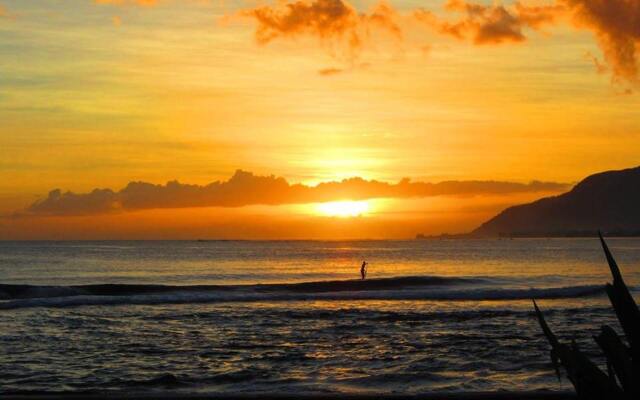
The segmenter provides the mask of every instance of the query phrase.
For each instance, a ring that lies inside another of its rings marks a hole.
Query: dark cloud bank
[[[258,176],[239,169],[228,181],[217,181],[204,186],[187,184],[172,181],[163,186],[144,182],[132,182],[120,191],[114,191],[110,189],[95,189],[89,193],[62,192],[58,189],[51,191],[47,197],[34,203],[16,216],[41,215],[91,215],[162,208],[215,207],[238,207],[250,205],[268,205],[299,204],[343,200],[359,200],[375,198],[404,198],[446,195],[458,196],[497,195],[538,192],[558,192],[568,189],[569,185],[561,183],[533,181],[527,184],[496,181],[446,181],[437,183],[411,182],[407,177],[396,183],[389,183],[372,180],[367,180],[357,177],[334,182],[321,183],[316,186],[288,183],[283,177],[267,176]]]

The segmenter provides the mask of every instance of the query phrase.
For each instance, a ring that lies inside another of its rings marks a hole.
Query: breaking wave
[[[120,284],[106,284],[66,286],[0,285],[0,310],[35,307],[66,307],[92,305],[143,305],[232,302],[330,300],[450,300],[454,301],[473,300],[514,300],[534,298],[543,299],[586,297],[604,293],[604,285],[587,285],[541,288],[503,288],[488,279],[429,276],[374,279],[364,281],[356,280],[325,281],[279,284],[239,285],[195,285],[187,286]]]

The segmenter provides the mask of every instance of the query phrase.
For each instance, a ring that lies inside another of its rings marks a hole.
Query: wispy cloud
[[[530,5],[517,1],[506,6],[501,3],[486,4],[464,0],[447,0],[444,4],[444,16],[422,8],[411,11],[406,15],[402,15],[390,4],[383,2],[379,3],[367,12],[360,12],[346,0],[286,0],[273,5],[266,5],[242,10],[237,14],[256,21],[255,39],[262,46],[277,39],[305,37],[315,38],[339,51],[350,60],[356,58],[377,32],[387,34],[399,40],[404,36],[401,19],[406,18],[416,20],[428,26],[437,33],[463,40],[468,40],[477,45],[485,45],[526,42],[527,38],[526,29],[537,31],[546,26],[563,23],[593,32],[604,58],[607,68],[616,82],[638,84],[640,71],[638,58],[640,49],[640,0],[555,0],[539,5]],[[114,5],[156,6],[160,0],[92,0],[95,4]],[[0,17],[8,17],[7,12],[0,4]],[[460,16],[452,20],[446,16],[454,13]],[[596,64],[598,72],[606,65]]]
[[[640,26],[640,0],[557,0],[551,4],[531,6],[516,2],[510,8],[497,3],[489,6],[458,0],[449,0],[445,6],[445,10],[465,13],[464,19],[453,22],[444,21],[435,17],[431,12],[423,10],[415,12],[417,18],[430,24],[440,32],[462,39],[471,38],[475,44],[493,44],[507,42],[521,42],[527,40],[522,28],[539,30],[542,26],[569,22],[576,27],[592,31],[603,53],[605,61],[615,81],[637,84],[639,80]],[[602,73],[607,67],[600,63],[595,63],[597,71]]]
[[[638,83],[639,73],[638,58],[640,51],[640,0],[558,0],[571,10],[574,24],[579,27],[591,30],[594,34],[603,53],[605,59],[612,72],[615,79]]]
[[[352,58],[359,53],[374,31],[384,32],[398,38],[402,37],[402,32],[396,20],[397,14],[393,8],[385,3],[379,3],[366,13],[360,13],[351,5],[347,2],[342,0],[316,0],[308,1],[300,0],[294,2],[246,9],[239,12],[240,16],[254,19],[257,24],[255,39],[259,44],[264,45],[278,38],[295,38],[304,36],[318,39],[324,44],[340,47]]]
[[[318,73],[323,76],[328,76],[340,74],[340,73],[344,72],[344,70],[339,68],[325,68],[318,70]]]
[[[315,186],[288,183],[284,178],[272,176],[258,176],[239,169],[229,180],[216,182],[206,185],[191,185],[172,181],[163,186],[144,182],[132,182],[118,192],[108,189],[95,189],[88,193],[63,192],[58,189],[51,191],[46,198],[35,202],[17,215],[91,215],[160,208],[216,207],[238,207],[261,204],[265,205],[300,204],[350,199],[357,200],[376,198],[404,198],[448,195],[453,196],[501,195],[520,193],[547,192],[559,192],[567,189],[569,185],[561,183],[535,181],[528,184],[498,181],[447,181],[438,183],[412,182],[406,178],[397,183],[390,183],[364,179],[356,177],[339,181],[321,183]]]
[[[602,74],[606,73],[608,70],[607,65],[603,64],[601,60],[592,53],[588,51],[586,52],[585,53],[585,59],[586,59],[593,63],[594,66],[597,72],[597,73]]]
[[[527,27],[536,30],[547,24],[553,23],[561,7],[557,5],[539,6],[530,7],[517,3],[508,8],[501,4],[485,5],[467,2],[462,0],[449,0],[445,5],[445,10],[463,14],[462,18],[452,21],[438,17],[432,11],[421,9],[414,12],[415,18],[433,28],[439,33],[452,36],[462,40],[471,39],[473,43],[478,45],[497,44],[508,42],[522,42],[527,39],[522,30]]]
[[[264,45],[278,38],[290,38],[302,36],[314,36],[323,41],[335,41],[343,43],[355,54],[362,49],[372,31],[376,29],[392,34],[399,39],[403,37],[401,18],[414,19],[428,26],[437,33],[463,40],[468,40],[477,45],[488,45],[525,42],[527,38],[526,30],[538,31],[547,26],[569,23],[580,28],[589,30],[594,33],[615,81],[638,83],[638,54],[640,46],[640,0],[558,0],[540,5],[529,5],[517,1],[508,6],[498,3],[488,5],[462,0],[448,0],[444,5],[445,17],[423,8],[414,10],[402,17],[390,4],[381,3],[368,13],[360,13],[345,0],[298,0],[290,3],[281,3],[275,6],[264,6],[241,11],[241,15],[255,19],[257,23],[256,40]],[[462,15],[453,21],[445,16],[453,13]]]

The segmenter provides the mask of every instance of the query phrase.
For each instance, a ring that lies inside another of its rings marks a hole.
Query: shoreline
[[[273,399],[280,400],[318,400],[322,399],[337,400],[366,400],[370,399],[389,400],[487,400],[491,399],[502,400],[554,400],[577,399],[576,393],[569,391],[505,391],[483,392],[430,392],[417,394],[384,393],[380,394],[371,393],[363,394],[358,393],[306,394],[260,393],[197,393],[192,394],[176,393],[136,393],[115,391],[117,392],[71,392],[49,393],[44,392],[17,394],[0,394],[4,400],[33,400],[37,399],[52,400],[77,399],[107,400],[120,399],[142,399],[149,400],[153,399],[222,400],[238,399],[243,400]]]
[[[289,242],[326,242],[330,243],[351,242],[400,242],[454,240],[499,240],[522,239],[591,239],[598,238],[597,233],[590,235],[523,235],[469,236],[465,234],[417,235],[412,237],[400,238],[356,238],[334,239],[315,239],[311,238],[301,239],[241,239],[151,239],[38,239],[6,239],[0,238],[0,243],[22,243],[26,244],[31,243],[108,243],[123,243],[127,242],[140,243],[146,242],[157,243],[167,242],[204,243],[266,243],[270,242],[275,243],[281,242],[285,243]],[[635,235],[629,234],[625,235],[607,234],[608,239],[631,239],[640,238],[640,234]]]

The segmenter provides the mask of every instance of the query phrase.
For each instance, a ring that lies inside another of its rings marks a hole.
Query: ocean
[[[557,379],[550,360],[549,349],[532,312],[531,298],[537,298],[551,327],[563,341],[574,338],[583,350],[602,364],[602,358],[591,337],[606,323],[621,332],[603,288],[611,279],[602,249],[596,238],[566,239],[358,241],[200,241],[0,242],[0,394],[47,392],[206,393],[244,394],[249,393],[316,394],[349,393],[376,394],[436,392],[570,390],[569,381]],[[611,238],[609,244],[634,295],[640,283],[640,238]],[[369,261],[367,280],[359,280],[362,260]]]

